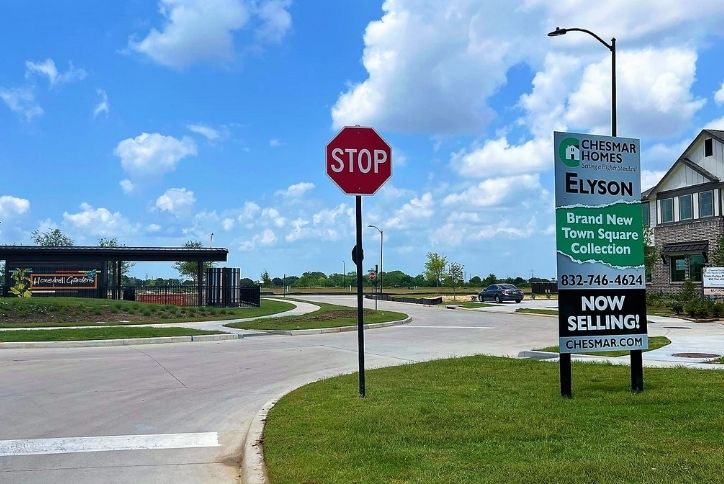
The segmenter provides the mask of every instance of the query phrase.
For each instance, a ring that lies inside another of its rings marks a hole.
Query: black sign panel
[[[611,351],[645,349],[648,347],[645,295],[645,289],[626,289],[606,290],[595,289],[591,290],[559,290],[559,321],[560,351],[564,353],[593,351]]]

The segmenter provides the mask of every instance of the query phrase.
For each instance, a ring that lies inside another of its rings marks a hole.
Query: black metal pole
[[[617,136],[617,117],[616,84],[616,39],[612,37],[611,42],[612,64],[612,136]]]
[[[375,299],[375,311],[379,310],[378,309],[379,288],[379,268],[377,264],[375,267],[375,275],[376,273],[375,282],[375,294],[376,292]]]
[[[560,353],[560,374],[561,396],[568,398],[572,398],[572,387],[571,364],[571,357],[570,353]]]
[[[631,379],[631,389],[633,393],[642,393],[644,389],[643,374],[642,355],[642,350],[632,350],[630,353]]]
[[[360,397],[365,398],[365,387],[364,358],[364,339],[363,316],[363,272],[362,219],[362,206],[361,195],[356,195],[356,247],[357,257],[355,262],[357,266],[357,306],[358,334],[359,375],[359,389]]]

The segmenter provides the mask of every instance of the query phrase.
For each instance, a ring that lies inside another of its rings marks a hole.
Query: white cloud
[[[147,224],[146,231],[149,233],[156,233],[160,231],[161,231],[162,227],[158,224],[153,223],[148,225]]]
[[[641,187],[642,191],[652,187],[656,185],[666,173],[666,170],[653,171],[651,170],[642,170],[641,175]]]
[[[64,83],[66,83],[82,80],[88,75],[83,68],[75,68],[71,62],[69,68],[66,72],[59,72],[53,60],[49,58],[41,62],[25,61],[26,71],[25,77],[29,78],[35,75],[39,75],[47,77],[51,88]]]
[[[136,227],[128,222],[119,212],[112,212],[105,208],[95,208],[87,203],[80,204],[80,212],[74,213],[63,212],[63,217],[64,221],[76,229],[81,230],[84,237],[91,236],[114,236],[131,234],[135,232]]]
[[[538,14],[518,8],[499,8],[474,0],[462,0],[455,2],[434,2],[422,0],[386,0],[382,6],[384,14],[380,20],[369,23],[364,34],[365,47],[362,60],[369,77],[362,82],[351,85],[348,90],[340,95],[331,112],[334,127],[352,124],[373,125],[382,129],[439,133],[471,132],[481,128],[494,116],[486,101],[505,81],[508,68],[533,54],[538,44],[523,41],[519,32],[530,31],[530,23],[536,23]]]
[[[276,148],[282,146],[282,142],[278,139],[276,138],[274,138],[269,140],[269,146],[273,148]]]
[[[256,9],[255,12],[261,21],[261,25],[256,29],[256,36],[260,41],[272,43],[279,43],[290,29],[292,24],[292,18],[288,10],[291,4],[291,0],[269,0],[259,4]]]
[[[286,242],[293,242],[304,239],[307,234],[306,226],[310,223],[308,220],[302,219],[301,217],[295,219],[290,222],[291,230],[285,237]]]
[[[128,179],[124,179],[119,182],[119,184],[124,192],[124,193],[128,194],[133,192],[135,188],[135,186],[133,182],[132,181]]]
[[[280,228],[285,226],[286,222],[286,218],[282,216],[278,210],[274,208],[266,208],[261,211],[261,217],[270,220],[275,226]]]
[[[717,104],[724,104],[724,82],[722,82],[722,84],[720,88],[715,92],[714,97],[715,100]]]
[[[241,242],[239,249],[243,251],[249,251],[253,250],[258,246],[271,246],[277,243],[277,237],[273,230],[266,228],[261,233],[257,234],[250,239]]]
[[[93,117],[95,118],[102,114],[109,115],[109,102],[107,94],[105,90],[101,89],[97,89],[96,92],[100,97],[100,101],[96,105],[93,112]]]
[[[157,209],[176,214],[190,210],[196,201],[193,191],[188,190],[185,188],[170,188],[156,200],[155,205]]]
[[[22,215],[28,212],[30,207],[30,203],[29,200],[9,195],[2,195],[0,198],[0,217],[10,217],[18,215]]]
[[[261,210],[260,206],[254,202],[245,202],[241,213],[238,217],[238,221],[242,223],[250,221],[254,219]]]
[[[159,64],[174,68],[181,69],[198,62],[211,61],[231,61],[234,56],[234,33],[247,26],[251,18],[258,18],[257,40],[261,42],[279,42],[291,26],[291,17],[287,11],[290,2],[282,0],[270,0],[258,2],[247,0],[160,0],[160,11],[164,19],[164,25],[160,30],[153,28],[140,42],[133,39],[129,42],[130,49],[146,55]]]
[[[145,176],[158,175],[168,172],[173,171],[180,160],[188,156],[196,155],[197,149],[193,140],[185,137],[179,140],[171,136],[165,136],[158,133],[144,133],[136,137],[122,140],[114,150],[114,154],[121,159],[121,164],[125,171],[132,175],[141,177]]]
[[[308,182],[299,182],[301,183],[294,184],[290,186],[285,190],[281,190],[276,192],[277,195],[292,198],[297,198],[303,196],[307,192],[315,188],[315,184]]]
[[[34,118],[44,114],[44,110],[37,104],[33,90],[25,87],[15,88],[10,89],[0,88],[0,97],[10,110],[25,117],[26,121],[30,121]]]
[[[543,170],[551,166],[551,154],[553,149],[549,137],[545,139],[533,139],[522,144],[510,146],[506,137],[486,141],[482,147],[469,152],[461,151],[453,154],[451,164],[459,174],[466,177],[488,178],[502,173],[511,174],[527,173]]]
[[[445,197],[442,203],[446,206],[456,206],[485,208],[502,206],[515,197],[520,200],[523,194],[536,194],[544,196],[548,193],[540,184],[538,175],[517,175],[519,176],[503,177],[486,179],[478,184],[459,193],[454,193]]]
[[[225,231],[229,231],[233,229],[235,224],[235,220],[227,217],[228,218],[224,218],[222,222],[222,226]]]
[[[419,197],[414,197],[400,208],[388,219],[384,223],[385,228],[396,229],[405,229],[417,223],[430,219],[435,212],[434,207],[432,194],[428,192]]]
[[[677,134],[690,123],[694,115],[705,103],[705,99],[695,99],[690,90],[695,79],[697,54],[692,50],[676,48],[656,49],[648,48],[634,51],[623,51],[617,55],[617,84],[619,112],[619,134],[628,133],[637,137],[665,137]],[[590,127],[593,132],[608,133],[610,129],[611,103],[610,92],[611,60],[607,55],[603,60],[588,66],[584,71],[581,82],[576,91],[571,94],[565,117],[568,125]]]
[[[708,122],[705,126],[706,129],[709,129],[724,130],[724,117],[722,117]]]
[[[217,141],[222,138],[222,133],[218,130],[209,126],[201,124],[187,124],[187,129],[206,138],[208,141],[212,142]]]

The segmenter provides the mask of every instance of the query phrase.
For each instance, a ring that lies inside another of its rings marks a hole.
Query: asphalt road
[[[251,418],[264,403],[299,385],[320,378],[357,370],[357,332],[304,336],[259,336],[223,342],[170,344],[116,347],[16,350],[0,350],[0,482],[137,482],[234,482],[238,475],[240,448]],[[557,343],[557,318],[457,310],[384,302],[380,308],[406,312],[415,318],[411,324],[365,332],[367,368],[471,354],[516,355],[521,351]],[[309,299],[354,305],[353,297],[318,297]],[[368,392],[374,392],[374,379],[369,379]]]

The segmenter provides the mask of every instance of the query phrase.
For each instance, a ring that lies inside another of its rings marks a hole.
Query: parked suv
[[[514,300],[516,303],[520,303],[524,296],[522,291],[512,284],[494,284],[489,286],[484,290],[479,293],[478,297],[481,302],[488,300],[493,300],[498,303],[502,303],[504,301]]]

